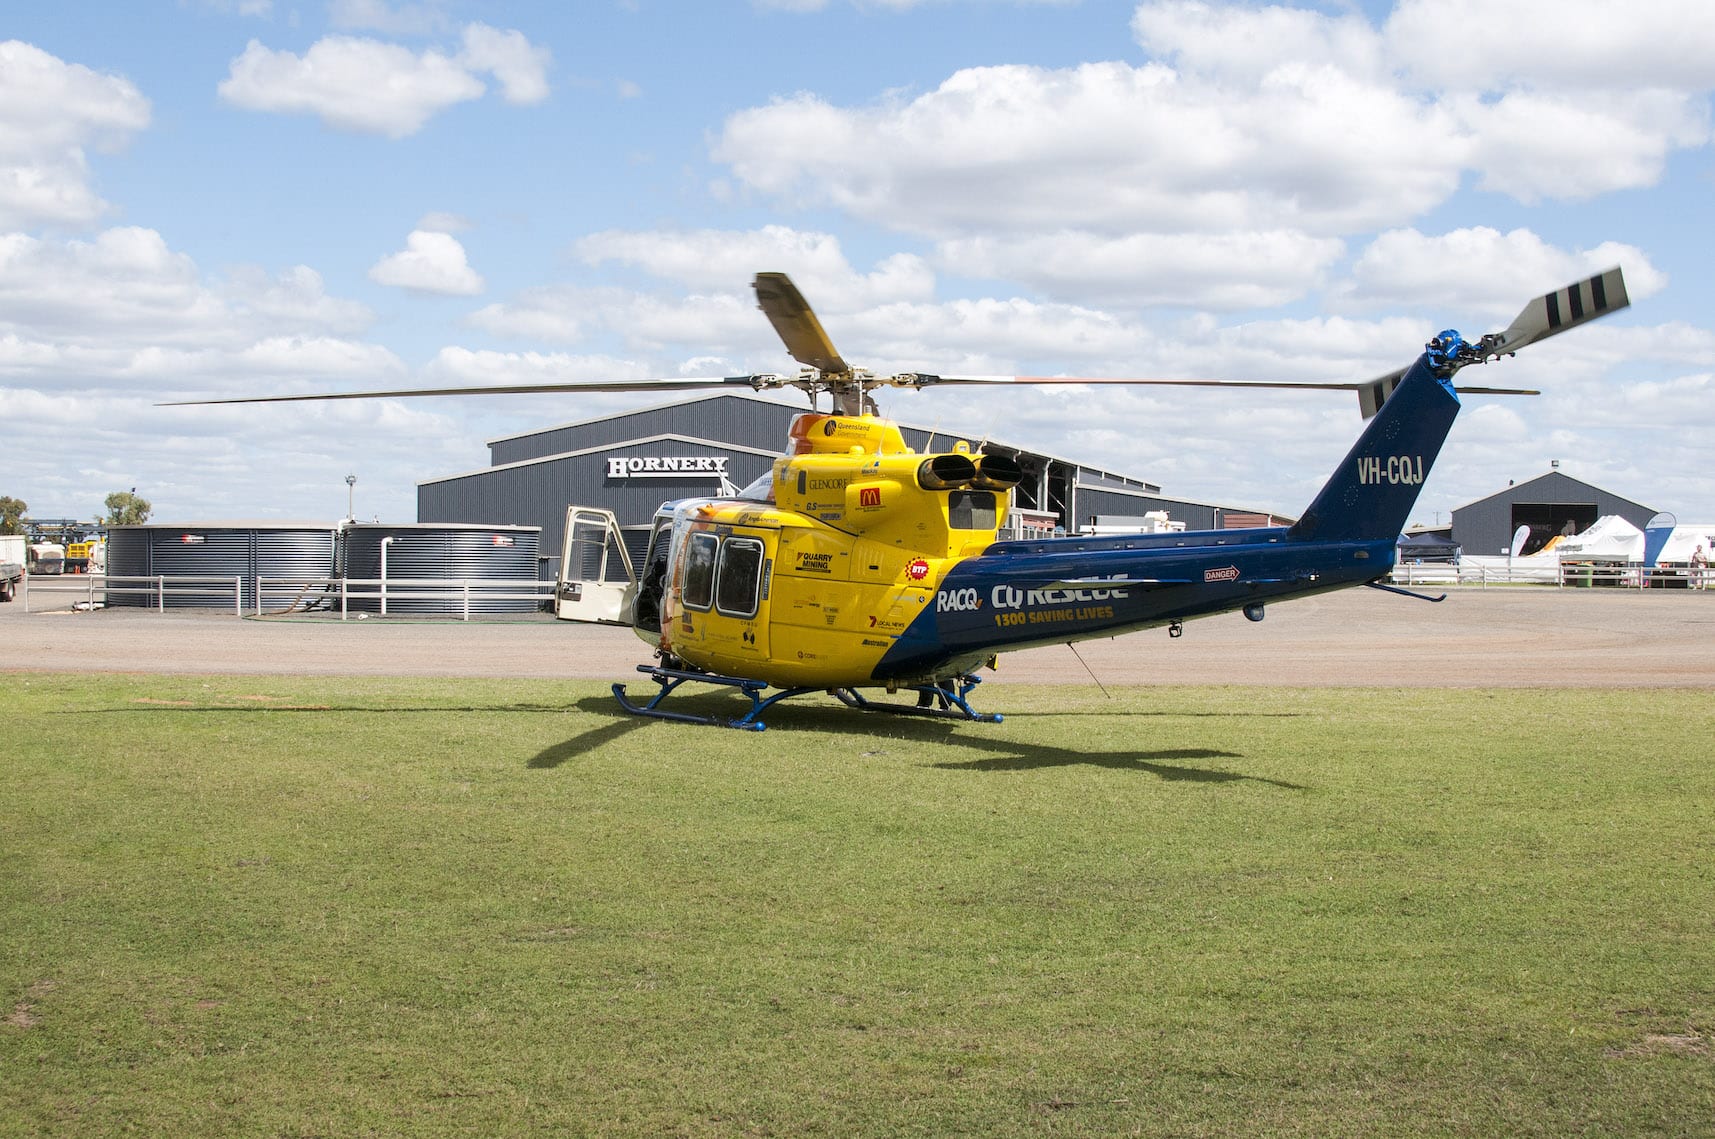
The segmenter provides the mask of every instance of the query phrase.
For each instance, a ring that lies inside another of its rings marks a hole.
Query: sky
[[[795,372],[749,290],[756,271],[789,272],[846,360],[878,372],[1360,381],[1408,364],[1441,328],[1475,336],[1505,327],[1530,298],[1614,265],[1624,268],[1633,307],[1462,375],[1463,382],[1543,389],[1540,397],[1470,396],[1412,521],[1445,525],[1452,509],[1552,468],[1686,521],[1715,520],[1715,6],[1695,0],[1408,0],[1268,5],[1197,0],[781,0],[494,2],[355,0],[68,0],[0,12],[0,488],[39,518],[97,518],[109,492],[136,489],[161,521],[263,520],[416,519],[416,483],[486,467],[488,439],[681,398],[671,393],[522,395],[223,407],[160,407],[166,401],[329,391]],[[1172,496],[1298,515],[1362,428],[1351,393],[1050,387],[880,393],[883,413],[954,436],[998,440],[1149,480]]]

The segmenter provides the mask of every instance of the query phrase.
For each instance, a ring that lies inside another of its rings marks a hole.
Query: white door
[[[624,625],[632,624],[631,612],[635,589],[635,574],[616,519],[611,511],[575,505],[568,507],[555,601],[555,613],[558,619]]]

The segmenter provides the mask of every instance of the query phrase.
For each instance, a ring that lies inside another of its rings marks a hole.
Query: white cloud
[[[14,40],[0,43],[0,227],[29,227],[41,224],[82,226],[96,220],[109,208],[91,185],[85,148],[116,149],[149,124],[150,104],[129,80],[65,62],[31,45]]]
[[[1511,92],[1493,101],[1464,97],[1451,101],[1473,133],[1473,167],[1480,172],[1479,185],[1532,205],[1550,197],[1577,201],[1617,190],[1650,187],[1659,181],[1672,150],[1700,146],[1709,139],[1708,104],[1702,97],[1656,90],[1615,94],[1590,102],[1529,92]]]
[[[257,267],[237,267],[225,283],[206,284],[192,258],[171,250],[158,232],[140,227],[117,227],[102,232],[92,241],[54,241],[16,233],[0,235],[0,328],[73,345],[96,345],[123,350],[149,345],[211,344],[227,350],[272,332],[305,335],[356,333],[368,327],[374,317],[363,305],[326,296],[320,276],[302,265],[273,278]]]
[[[1602,92],[1643,88],[1697,90],[1715,85],[1715,23],[1705,0],[1506,0],[1398,0],[1383,29],[1390,58],[1403,62],[1415,80],[1427,86],[1464,90],[1502,89],[1522,84],[1565,89],[1598,103]],[[1446,50],[1425,49],[1425,45],[1446,45]]]
[[[574,287],[544,286],[525,290],[509,302],[499,302],[485,306],[468,316],[468,323],[493,335],[556,343],[575,343],[585,335],[586,325],[583,319],[582,290]]]
[[[1295,9],[1165,0],[1139,6],[1132,27],[1153,61],[1088,63],[1064,69],[1001,65],[961,70],[927,93],[845,108],[805,92],[728,117],[712,152],[750,192],[798,205],[828,205],[898,231],[949,238],[1052,233],[1074,216],[1080,229],[1110,237],[1177,231],[1254,233],[1291,230],[1326,238],[1408,223],[1444,203],[1470,175],[1483,187],[1527,201],[1572,200],[1655,183],[1672,153],[1708,139],[1707,89],[1714,69],[1676,47],[1626,37],[1635,50],[1610,82],[1600,67],[1585,66],[1575,91],[1532,82],[1557,74],[1491,33],[1486,6],[1465,25],[1446,24],[1402,53],[1402,27],[1436,6],[1425,0],[1388,27]],[[1389,64],[1447,57],[1484,59],[1482,70],[1401,76]],[[1623,75],[1648,73],[1655,61],[1690,87],[1630,86]],[[1698,4],[1676,8],[1701,28],[1687,35],[1700,44],[1712,34]],[[1425,50],[1461,25],[1472,32],[1445,51]],[[1601,26],[1624,18],[1617,6]],[[1525,42],[1557,43],[1551,34]]]
[[[1507,318],[1532,297],[1617,265],[1623,267],[1629,296],[1634,303],[1660,291],[1667,282],[1641,249],[1617,243],[1603,243],[1589,250],[1572,251],[1556,248],[1528,229],[1517,229],[1504,233],[1489,227],[1471,227],[1430,236],[1413,229],[1390,230],[1379,235],[1355,258],[1349,280],[1339,285],[1334,298],[1345,307],[1360,308],[1407,305],[1417,308],[1439,306],[1459,312],[1486,310]]]
[[[546,74],[548,51],[532,46],[522,34],[472,23],[463,32],[463,49],[454,57],[432,49],[419,52],[372,39],[338,35],[320,39],[301,56],[288,51],[274,51],[253,39],[219,86],[220,97],[236,106],[258,111],[313,114],[337,129],[401,138],[419,132],[433,116],[454,105],[480,98],[487,89],[476,73],[491,73],[500,83],[505,100],[517,104],[540,102],[548,93]]]
[[[1338,233],[1409,218],[1439,203],[1456,188],[1463,146],[1447,111],[1331,69],[1284,68],[1250,90],[1226,91],[1185,79],[1163,66],[1096,63],[1058,71],[1021,66],[969,69],[914,100],[846,111],[807,94],[730,116],[713,152],[752,190],[810,204],[826,203],[899,230],[948,237],[988,229],[1057,229],[1069,215],[1093,232],[1299,228],[1314,233]]]
[[[328,7],[330,23],[335,27],[352,30],[371,30],[393,35],[426,35],[440,33],[446,29],[448,22],[443,6],[438,3],[389,3],[385,0],[332,0]]]
[[[424,370],[424,375],[430,382],[452,386],[501,385],[637,380],[649,378],[635,362],[608,357],[536,352],[502,352],[450,346],[441,349]]]
[[[575,251],[589,265],[617,262],[641,268],[652,275],[699,289],[723,290],[744,287],[759,270],[787,272],[801,288],[815,294],[815,306],[834,310],[895,299],[926,299],[933,293],[934,275],[925,262],[914,256],[899,253],[886,259],[871,272],[862,274],[850,264],[837,237],[827,233],[803,231],[775,225],[754,230],[646,231],[604,231],[578,240]]]
[[[414,228],[418,230],[451,234],[468,230],[473,227],[470,220],[458,214],[437,211],[425,214]]]
[[[533,46],[520,31],[496,29],[482,24],[470,24],[463,31],[463,49],[458,59],[470,70],[491,73],[501,85],[504,99],[512,104],[534,104],[544,100],[549,92],[546,74],[550,53],[544,48]]]
[[[469,266],[463,245],[448,233],[418,229],[407,236],[407,249],[382,257],[369,271],[369,278],[379,284],[402,288],[415,292],[454,296],[468,296],[480,293],[484,287],[483,278]]]
[[[947,241],[938,246],[937,261],[951,273],[1008,279],[1062,298],[1120,303],[1230,309],[1283,305],[1316,291],[1330,266],[1344,254],[1344,243],[1335,238],[1317,238],[1287,229],[1269,232],[1134,234],[1114,238],[1078,231],[1012,237],[997,235]]]
[[[1337,67],[1356,75],[1375,76],[1383,72],[1381,42],[1372,27],[1360,16],[1331,17],[1311,10],[1281,6],[1245,7],[1206,3],[1196,0],[1142,3],[1133,14],[1131,28],[1136,41],[1153,57],[1177,64],[1181,70],[1216,79],[1253,83],[1284,66]]]
[[[432,116],[454,104],[475,99],[484,94],[484,85],[456,62],[433,50],[416,55],[404,47],[338,35],[317,41],[302,58],[288,51],[272,51],[253,39],[218,87],[222,99],[247,110],[315,114],[335,128],[401,138],[419,131]]]

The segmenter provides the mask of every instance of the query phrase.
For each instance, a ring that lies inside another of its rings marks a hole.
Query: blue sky
[[[1617,263],[1625,267],[1634,308],[1482,369],[1479,383],[1543,388],[1537,399],[1472,398],[1420,502],[1420,523],[1561,462],[1561,471],[1693,522],[1715,519],[1712,90],[1715,86],[1715,10],[1703,0],[1454,0],[1305,4],[785,0],[702,4],[183,0],[8,6],[0,24],[0,488],[42,516],[95,517],[107,492],[135,487],[165,520],[339,517],[354,473],[359,516],[412,521],[416,482],[485,466],[485,439],[673,397],[556,395],[223,408],[160,408],[160,400],[398,387],[741,374],[792,369],[748,292],[755,270],[791,272],[846,358],[873,370],[1352,381],[1405,365],[1438,329],[1498,330],[1530,297]],[[884,412],[950,433],[1003,439],[1146,478],[1182,497],[1299,512],[1361,426],[1348,394],[1054,388],[1007,394],[883,393]]]

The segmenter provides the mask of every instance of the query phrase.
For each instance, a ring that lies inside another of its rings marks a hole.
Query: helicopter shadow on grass
[[[1288,790],[1307,790],[1302,784],[1176,762],[1244,758],[1241,753],[1207,748],[1177,748],[1146,751],[1092,752],[1069,747],[995,738],[981,733],[991,725],[877,712],[861,713],[838,706],[799,705],[771,707],[766,717],[771,729],[829,732],[862,733],[865,738],[884,743],[892,741],[972,749],[986,753],[972,760],[928,763],[922,766],[949,771],[994,772],[1045,770],[1060,767],[1085,766],[1149,774],[1166,781],[1201,783],[1260,782]],[[608,719],[607,723],[546,749],[528,762],[530,768],[554,768],[575,757],[585,755],[656,721],[622,711],[611,697],[589,697],[576,702],[576,710]],[[735,718],[745,705],[722,694],[705,694],[687,698],[677,708],[687,713]],[[670,731],[693,732],[712,730],[703,725],[669,724]]]
[[[608,722],[543,750],[527,761],[526,767],[533,770],[550,770],[559,767],[570,760],[592,753],[648,725],[650,720],[623,712],[611,696],[578,699],[572,706],[576,711],[600,717]]]
[[[1188,747],[1137,751],[1089,751],[1077,748],[980,737],[950,731],[935,742],[945,745],[984,751],[992,754],[970,760],[935,762],[926,766],[947,771],[992,772],[1034,771],[1060,767],[1082,766],[1151,774],[1165,781],[1204,783],[1257,782],[1299,792],[1307,788],[1291,782],[1177,762],[1246,758],[1241,753],[1211,748]]]
[[[435,713],[503,713],[534,714],[569,711],[573,705],[541,703],[514,703],[483,705],[455,704],[411,706],[377,705],[349,705],[314,703],[269,703],[261,701],[243,704],[202,704],[172,700],[144,700],[134,707],[113,707],[64,710],[54,714],[71,716],[173,713],[262,715],[307,714],[347,714],[360,713],[384,715]]]

